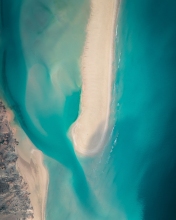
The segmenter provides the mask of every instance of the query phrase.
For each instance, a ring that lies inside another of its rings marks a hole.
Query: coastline
[[[13,118],[14,120],[14,115],[12,111],[11,110],[7,108],[7,117],[11,126],[14,135],[17,139],[19,141],[19,145],[16,146],[16,150],[18,157],[17,164],[16,166],[18,171],[28,185],[30,195],[29,196],[34,212],[34,220],[45,220],[45,211],[47,196],[49,179],[48,174],[48,172],[43,163],[43,155],[41,151],[37,150],[20,127],[14,123]]]
[[[19,156],[17,164],[18,164],[18,169],[21,174],[29,186],[30,197],[34,210],[34,220],[45,220],[45,212],[46,202],[48,187],[48,175],[46,169],[43,164],[43,158],[42,154],[39,150],[33,149],[30,156],[30,163],[29,163]]]
[[[91,155],[97,153],[101,148],[105,138],[108,128],[110,108],[112,83],[112,77],[114,70],[113,66],[114,56],[115,28],[118,6],[118,0],[112,0],[108,1],[104,0],[91,1],[91,2],[91,12],[87,27],[87,35],[82,57],[81,58],[82,93],[80,103],[80,113],[78,118],[74,124],[70,127],[71,139],[73,140],[75,151],[83,155]]]
[[[18,219],[24,219],[29,220],[34,219],[34,215],[33,206],[30,199],[29,194],[29,188],[27,183],[21,175],[17,168],[18,155],[16,151],[17,147],[19,143],[16,139],[14,135],[14,131],[13,131],[9,121],[13,119],[13,114],[7,110],[1,99],[0,102],[0,206],[1,218],[2,220],[9,219],[13,220]]]

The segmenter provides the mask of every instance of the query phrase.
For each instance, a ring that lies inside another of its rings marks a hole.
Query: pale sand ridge
[[[78,118],[71,128],[71,134],[74,144],[75,150],[80,153],[86,155],[92,154],[97,152],[101,147],[107,130],[108,124],[110,103],[111,97],[111,89],[113,69],[114,48],[115,28],[115,24],[117,15],[118,1],[116,0],[91,0],[91,12],[87,28],[87,36],[83,53],[81,60],[82,88],[81,100],[80,107],[80,114]]]

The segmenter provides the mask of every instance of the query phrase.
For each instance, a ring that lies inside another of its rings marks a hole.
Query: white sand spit
[[[80,107],[80,114],[78,118],[71,128],[71,134],[74,144],[75,150],[83,155],[87,155],[96,153],[102,146],[107,129],[108,125],[110,104],[111,98],[111,89],[113,69],[114,48],[115,30],[116,17],[117,17],[118,0],[91,0],[91,12],[87,28],[87,36],[83,53],[81,60],[82,88],[81,100]]]

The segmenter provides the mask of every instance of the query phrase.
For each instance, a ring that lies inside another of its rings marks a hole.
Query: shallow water
[[[175,207],[176,203],[175,198],[176,191],[175,184],[175,134],[176,124],[175,113],[176,103],[174,95],[176,91],[175,38],[176,32],[175,19],[176,3],[172,0],[167,1],[163,0],[158,1],[146,0],[142,1],[136,0],[132,1],[126,0],[121,1],[119,20],[117,27],[116,46],[116,76],[112,93],[112,107],[110,134],[107,144],[102,152],[91,158],[81,158],[75,155],[72,144],[68,138],[67,133],[70,126],[78,116],[81,86],[79,63],[86,35],[85,31],[90,9],[88,0],[66,1],[67,0],[54,1],[44,0],[40,1],[28,0],[2,0],[1,5],[1,53],[1,83],[0,87],[2,96],[7,100],[10,107],[15,111],[16,119],[34,144],[45,154],[45,163],[49,173],[50,179],[46,211],[46,220],[66,219],[71,220],[83,219],[108,220],[172,220],[176,220]]]

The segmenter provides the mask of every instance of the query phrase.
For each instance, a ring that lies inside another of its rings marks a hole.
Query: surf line
[[[71,137],[73,141],[74,147],[77,152],[84,155],[89,155],[97,153],[102,147],[108,127],[110,108],[112,82],[114,49],[116,22],[118,7],[118,0],[91,0],[91,10],[86,32],[87,34],[83,52],[81,59],[82,90],[80,104],[80,112],[79,116],[70,129]]]

